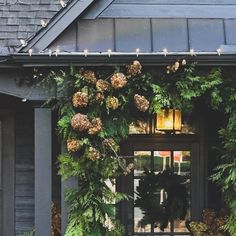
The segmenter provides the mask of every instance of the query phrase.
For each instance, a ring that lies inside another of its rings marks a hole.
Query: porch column
[[[35,113],[35,226],[36,236],[47,236],[51,235],[51,212],[52,190],[52,115],[50,109],[42,108],[35,108],[34,115]]]
[[[65,191],[68,189],[72,189],[77,188],[78,184],[78,182],[76,178],[70,178],[69,180],[63,181],[62,182],[61,189],[62,193],[61,194],[62,198],[61,207],[61,223],[62,221],[61,230],[63,236],[65,233],[68,221],[68,208],[67,203],[66,205],[64,198],[65,200]]]

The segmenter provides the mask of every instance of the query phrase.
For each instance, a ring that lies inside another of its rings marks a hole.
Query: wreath
[[[174,173],[169,169],[163,171],[157,174],[144,168],[145,177],[139,181],[139,185],[136,192],[137,198],[135,201],[135,206],[140,208],[144,215],[139,224],[142,226],[149,224],[153,224],[155,228],[159,226],[162,231],[167,227],[168,222],[178,219],[184,220],[187,212],[188,204],[188,195],[185,183],[183,177]],[[164,190],[164,199],[161,203],[160,198],[161,194],[161,190]]]

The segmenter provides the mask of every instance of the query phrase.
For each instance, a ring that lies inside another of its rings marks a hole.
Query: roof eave
[[[12,58],[15,63],[19,63],[25,67],[66,67],[71,65],[82,66],[103,66],[124,65],[133,61],[134,60],[139,60],[143,65],[156,66],[165,66],[170,64],[177,60],[186,59],[187,63],[197,62],[199,66],[236,66],[236,54],[223,54],[219,56],[217,53],[203,53],[192,56],[188,53],[168,54],[166,57],[162,54],[143,54],[137,55],[133,53],[122,53],[109,55],[104,53],[105,54],[97,53],[91,53],[86,56],[82,53],[70,54],[61,54],[57,56],[51,56],[43,54],[34,54],[31,56],[26,53],[19,54],[12,54]]]

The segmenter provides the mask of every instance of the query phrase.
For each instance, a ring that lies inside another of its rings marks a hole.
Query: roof
[[[42,28],[41,24],[41,20],[48,22],[62,7],[59,0],[0,0],[0,54],[6,54],[9,52],[13,52],[20,44],[20,39],[27,39],[34,36],[36,32]],[[65,4],[68,0],[64,0]]]
[[[49,48],[60,46],[67,52],[83,52],[84,49],[92,49],[93,52],[103,52],[111,49],[116,52],[129,52],[139,48],[144,52],[151,53],[167,48],[174,52],[188,52],[192,47],[201,52],[215,52],[217,48],[222,46],[231,52],[232,46],[236,44],[236,34],[234,29],[236,26],[236,0],[122,0],[70,0],[66,7],[62,9],[56,14],[56,9],[60,9],[59,0],[17,0],[14,4],[4,6],[8,13],[11,17],[6,18],[8,23],[5,22],[5,28],[10,27],[9,36],[6,36],[3,46],[14,46],[19,45],[18,39],[31,37],[26,47],[17,52],[25,53],[32,47],[35,53],[49,53]],[[51,19],[45,28],[40,27],[40,19]],[[0,28],[0,36],[5,32]],[[2,48],[3,53],[7,48]],[[235,45],[233,49],[235,53]],[[0,18],[0,21],[5,18]],[[27,1],[23,3],[20,1]],[[13,38],[10,37],[11,33]]]

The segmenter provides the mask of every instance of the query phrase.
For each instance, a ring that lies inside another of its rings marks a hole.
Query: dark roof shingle
[[[20,46],[20,38],[25,40],[34,36],[35,33],[42,27],[40,22],[42,19],[46,22],[48,22],[62,7],[59,0],[0,0],[0,54],[7,52],[13,52],[16,48]],[[69,0],[64,0],[65,4]]]

